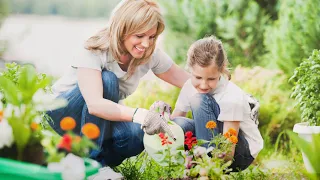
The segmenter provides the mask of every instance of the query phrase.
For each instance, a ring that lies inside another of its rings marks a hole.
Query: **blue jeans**
[[[194,121],[190,119],[183,117],[176,117],[174,120],[185,132],[192,131],[198,139],[211,140],[213,136],[219,133],[223,133],[223,122],[217,120],[220,110],[219,106],[215,100],[212,95],[206,94],[196,94],[191,101],[191,109]],[[233,169],[232,171],[237,171],[246,169],[253,161],[254,159],[251,155],[248,143],[244,136],[242,131],[239,130],[238,138],[238,142],[235,149],[234,159],[232,165],[229,167]],[[205,127],[206,123],[211,120],[216,122],[218,128],[215,128],[213,133]]]
[[[61,94],[58,98],[64,98],[68,101],[68,105],[66,107],[47,112],[47,113],[53,120],[48,122],[56,132],[62,136],[65,132],[60,127],[60,122],[62,118],[69,116],[74,118],[77,124],[74,130],[76,134],[82,135],[81,128],[85,123],[92,123],[97,125],[100,129],[100,136],[95,141],[99,149],[90,151],[90,158],[95,159],[103,165],[116,166],[122,163],[123,160],[129,157],[137,155],[144,150],[143,139],[144,132],[141,129],[139,124],[131,122],[109,121],[89,114],[87,105],[86,104],[78,86],[78,85],[74,88]],[[118,79],[114,73],[109,71],[103,70],[102,72],[103,94],[103,98],[107,99],[116,103],[119,101],[119,88]]]

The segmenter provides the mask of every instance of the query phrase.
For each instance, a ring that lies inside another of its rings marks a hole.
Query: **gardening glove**
[[[170,105],[162,101],[155,101],[150,107],[149,109],[152,111],[158,112],[163,115],[165,114],[163,113],[168,113],[168,114],[170,118],[172,108],[171,107]]]
[[[251,110],[250,116],[251,118],[255,123],[256,124],[258,125],[259,123],[258,118],[259,114],[260,104],[258,100],[250,94],[247,94],[247,97]]]
[[[169,126],[167,121],[164,117],[164,116],[159,113],[145,109],[141,108],[137,108],[133,116],[133,122],[141,124],[141,127],[147,134],[152,135],[160,133],[168,133],[169,136],[175,140],[177,140],[176,139]]]

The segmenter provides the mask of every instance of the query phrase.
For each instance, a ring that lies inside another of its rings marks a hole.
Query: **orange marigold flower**
[[[38,124],[34,122],[32,122],[30,126],[33,131],[37,130],[39,128],[39,124]]]
[[[226,138],[230,138],[231,135],[230,132],[226,132],[223,136]]]
[[[0,123],[4,115],[4,112],[0,110]]]
[[[99,129],[95,124],[91,123],[86,123],[82,128],[82,133],[90,139],[94,139],[98,138],[100,134],[100,130]]]
[[[237,136],[232,136],[228,139],[234,144],[237,144],[238,140]]]
[[[208,129],[212,129],[216,128],[216,123],[213,121],[208,121],[206,124],[206,128]]]
[[[74,129],[76,125],[76,124],[75,120],[71,117],[66,117],[64,118],[60,121],[60,125],[61,129],[65,131]]]
[[[232,135],[235,136],[237,136],[237,131],[233,128],[229,128],[228,132]]]

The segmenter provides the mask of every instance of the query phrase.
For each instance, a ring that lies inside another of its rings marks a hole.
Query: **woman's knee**
[[[112,101],[117,103],[119,100],[119,84],[117,76],[112,72],[111,71],[103,70],[102,73],[103,92],[103,97],[106,99],[112,100]]]
[[[122,156],[127,157],[125,158],[137,155],[143,151],[144,150],[143,139],[144,133],[141,128],[139,124],[128,122],[118,122],[113,124],[113,135],[114,146],[115,152],[119,152]]]

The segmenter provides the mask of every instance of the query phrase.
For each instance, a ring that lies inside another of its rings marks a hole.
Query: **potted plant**
[[[28,65],[21,67],[14,63],[12,64],[7,64],[7,71],[0,74],[0,171],[1,177],[8,179],[45,179],[49,176],[53,179],[82,179],[97,172],[100,165],[95,161],[85,158],[91,148],[97,147],[91,140],[97,138],[100,133],[99,128],[93,124],[86,124],[82,130],[83,137],[76,135],[72,131],[76,124],[74,119],[67,117],[62,120],[60,126],[67,133],[62,137],[43,128],[46,123],[46,116],[44,112],[65,106],[68,103],[63,99],[56,99],[49,94],[51,79],[43,74],[38,74],[32,66]],[[69,164],[76,164],[71,166]]]
[[[294,74],[289,80],[289,81],[294,83],[293,91],[290,97],[294,97],[297,101],[297,103],[300,108],[301,112],[301,116],[302,122],[294,125],[293,131],[299,134],[299,136],[310,142],[311,142],[313,134],[320,134],[320,50],[314,50],[309,58],[304,60],[300,65],[300,66],[295,69]],[[310,172],[315,172],[311,165],[309,161],[303,151],[303,157],[306,168]]]

